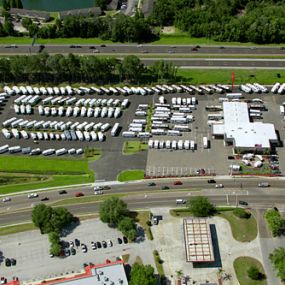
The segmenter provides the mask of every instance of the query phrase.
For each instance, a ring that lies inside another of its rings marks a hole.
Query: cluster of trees
[[[79,37],[83,38],[98,37],[104,40],[110,40],[114,42],[146,42],[151,41],[154,37],[151,26],[142,13],[137,12],[134,17],[129,17],[123,14],[119,14],[114,17],[109,16],[103,17],[97,17],[71,16],[73,15],[68,16],[62,20],[57,19],[54,24],[39,26],[31,20],[27,18],[22,19],[22,25],[29,31],[29,36],[33,37],[35,35],[40,38],[56,38],[63,37],[61,38]]]
[[[216,209],[214,205],[210,203],[210,202],[207,197],[199,196],[198,197],[194,197],[189,199],[186,204],[189,210],[194,216],[199,217],[205,217],[213,215],[216,211]]]
[[[261,1],[247,0],[233,0],[235,1],[223,0],[212,1],[204,0],[156,0],[153,12],[151,16],[153,23],[161,26],[168,25],[174,25],[183,31],[187,32],[194,37],[205,37],[220,41],[228,41],[251,42],[260,44],[267,43],[280,43],[285,42],[285,35],[283,31],[285,30],[285,4],[283,0],[265,0]]]
[[[44,204],[38,204],[33,208],[32,215],[32,220],[35,226],[40,229],[41,234],[48,234],[49,240],[51,244],[50,253],[56,256],[59,256],[61,251],[60,236],[61,231],[75,220],[75,217],[66,209],[61,207],[57,208],[53,208]]]
[[[20,0],[2,0],[2,6],[4,10],[9,10],[11,8],[17,8],[22,9],[23,7],[22,1]]]
[[[134,241],[137,236],[137,232],[136,225],[134,219],[130,217],[130,214],[128,209],[127,208],[127,204],[123,201],[115,197],[110,197],[103,202],[100,207],[99,213],[101,221],[108,224],[113,227],[117,227],[129,240]]]
[[[261,280],[265,278],[265,275],[261,272],[260,272],[258,268],[254,266],[251,266],[247,271],[248,277],[252,279],[253,280]]]
[[[269,209],[271,210],[266,211],[265,216],[265,220],[266,218],[270,231],[271,229],[272,234],[275,238],[277,236],[284,235],[285,233],[285,221],[279,212],[280,211],[278,211],[274,209]]]
[[[27,82],[48,83],[57,84],[61,82],[90,82],[98,84],[108,84],[120,82],[125,80],[136,84],[144,82],[145,83],[157,82],[157,79],[167,82],[175,82],[176,70],[172,63],[158,64],[154,62],[154,66],[146,67],[140,60],[137,56],[126,56],[122,61],[115,58],[107,58],[92,56],[79,56],[71,54],[67,56],[59,54],[50,56],[46,53],[40,53],[40,54],[28,56],[15,56],[8,58],[0,58],[0,82]]]
[[[277,248],[269,255],[269,258],[273,266],[273,267],[277,272],[277,274],[282,281],[285,281],[285,248],[281,247]]]
[[[158,282],[156,278],[155,279],[154,268],[150,265],[145,265],[137,263],[134,263],[134,265],[132,267],[130,276],[130,280],[129,284],[132,285],[154,285],[159,284],[156,282]]]

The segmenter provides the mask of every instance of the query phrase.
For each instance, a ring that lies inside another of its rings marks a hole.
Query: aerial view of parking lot
[[[0,263],[0,284],[12,285],[68,284],[73,285],[194,285],[283,285],[285,281],[285,198],[284,190],[285,156],[285,35],[285,7],[283,1],[200,1],[196,2],[176,0],[106,0],[60,1],[2,0],[0,26]]]

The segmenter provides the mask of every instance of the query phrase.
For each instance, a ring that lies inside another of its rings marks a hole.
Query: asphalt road
[[[188,199],[190,196],[201,195],[201,192],[195,191],[197,192],[168,192],[153,194],[142,194],[123,198],[128,205],[129,209],[148,209],[151,207],[177,207],[176,202],[176,198]],[[226,205],[227,203],[234,206],[240,200],[246,201],[249,203],[249,207],[256,208],[272,207],[277,203],[285,203],[285,196],[278,194],[262,194],[262,193],[250,195],[239,193],[238,195],[232,194],[226,194],[222,193],[218,194],[209,194],[207,195],[203,193],[203,196],[208,196],[211,202],[217,205]],[[0,214],[0,226],[30,221],[31,221],[31,216],[32,206],[30,208],[22,211],[14,212],[8,212]],[[100,202],[88,203],[66,206],[66,208],[74,214],[77,215],[81,214],[94,213],[98,212]]]
[[[217,46],[202,46],[199,48],[195,48],[195,45],[149,45],[145,44],[141,45],[133,44],[123,44],[89,45],[79,45],[75,43],[73,45],[78,47],[71,48],[70,45],[45,45],[42,50],[52,54],[55,53],[78,53],[83,54],[98,53],[109,54],[113,55],[118,54],[180,54],[211,54],[224,55],[228,54],[249,55],[249,54],[256,55],[285,55],[285,48],[279,47],[253,47],[223,46],[225,47]],[[0,45],[0,54],[21,54],[38,53],[40,48],[38,44],[34,46],[28,45],[17,45],[17,49],[8,45]]]

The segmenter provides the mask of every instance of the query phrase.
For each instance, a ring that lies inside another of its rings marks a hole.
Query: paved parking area
[[[233,239],[229,223],[224,219],[217,217],[209,218],[209,222],[211,229],[215,255],[215,262],[211,264],[202,264],[195,266],[190,262],[186,262],[183,228],[183,219],[172,217],[169,213],[169,208],[155,208],[155,213],[163,216],[163,218],[158,225],[151,228],[154,235],[154,240],[155,246],[164,262],[163,264],[166,275],[176,277],[176,271],[182,270],[184,275],[190,277],[190,281],[188,284],[207,283],[206,280],[213,283],[217,281],[217,276],[218,268],[222,267],[226,273],[231,275],[231,280],[223,281],[223,284],[228,285],[238,285],[233,266],[233,262],[237,257],[246,255],[253,257],[261,261],[262,260],[259,242],[258,238],[248,243],[241,243]],[[174,285],[174,277],[172,281]]]
[[[147,240],[143,240],[139,242],[119,245],[117,241],[117,237],[122,237],[121,233],[115,229],[110,228],[105,224],[101,223],[98,219],[83,222],[66,237],[61,239],[68,241],[78,238],[81,242],[86,244],[88,248],[88,253],[82,253],[81,248],[78,249],[76,255],[63,258],[49,258],[49,244],[47,235],[41,235],[39,231],[35,231],[22,233],[1,237],[0,242],[0,247],[4,257],[16,258],[17,262],[17,266],[8,268],[3,262],[0,264],[1,276],[11,277],[15,276],[19,277],[22,281],[40,280],[75,272],[80,272],[83,268],[83,263],[104,263],[106,259],[113,261],[118,257],[125,254],[130,254],[130,263],[134,262],[136,256],[140,256],[144,263],[154,265],[151,242]],[[94,251],[91,248],[91,241],[104,241],[109,239],[113,241],[113,247],[102,248]]]

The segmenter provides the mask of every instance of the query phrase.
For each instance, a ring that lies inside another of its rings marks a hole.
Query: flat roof
[[[85,267],[85,273],[76,275],[66,278],[62,278],[54,280],[47,281],[37,284],[40,285],[44,284],[47,285],[57,284],[76,285],[103,285],[101,284],[108,285],[129,285],[127,280],[123,262],[119,260],[118,262],[103,264],[89,266]]]
[[[186,262],[213,262],[214,258],[212,240],[209,224],[207,218],[188,218],[183,220],[183,225],[185,242],[186,258]]]
[[[215,124],[211,127],[214,135],[221,135],[224,131],[225,140],[234,140],[234,147],[263,148],[270,148],[270,142],[278,140],[274,125],[270,123],[256,122],[250,122],[247,103],[241,102],[223,102],[224,121],[224,125],[219,125]]]

